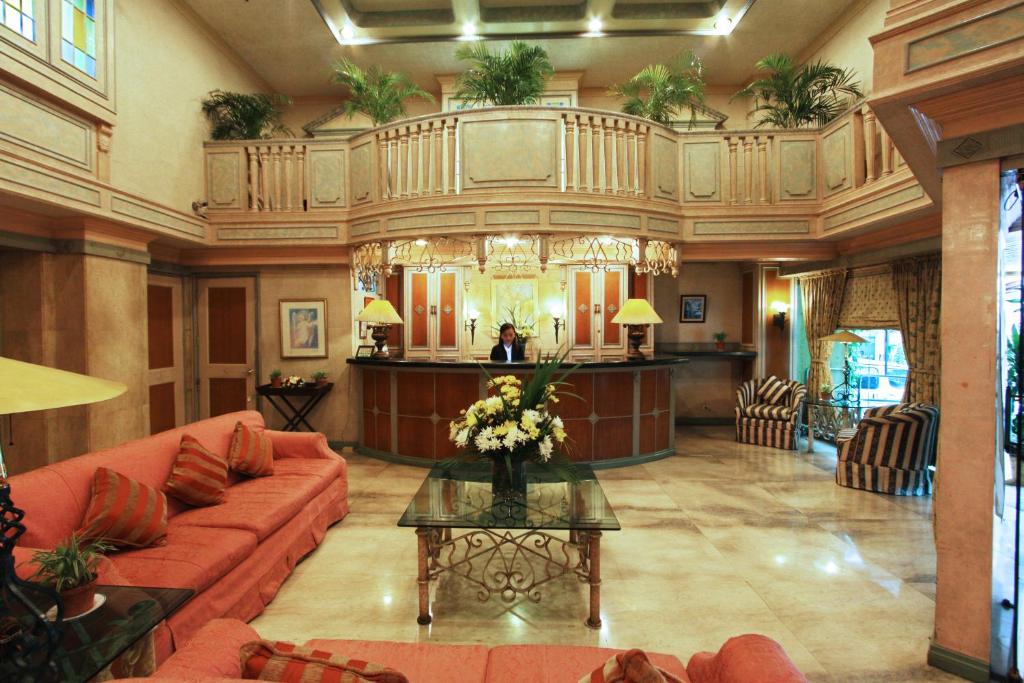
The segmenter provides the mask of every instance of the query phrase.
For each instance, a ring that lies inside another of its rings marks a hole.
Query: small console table
[[[313,432],[318,431],[305,419],[328,392],[333,388],[334,384],[330,382],[325,384],[307,383],[299,386],[287,387],[275,387],[269,384],[257,386],[257,393],[265,398],[286,421],[281,431],[300,431],[300,426],[304,426],[308,431]],[[303,401],[293,404],[290,398]],[[275,399],[280,399],[280,404]]]

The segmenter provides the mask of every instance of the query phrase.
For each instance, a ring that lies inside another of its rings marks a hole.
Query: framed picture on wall
[[[681,323],[704,323],[706,319],[706,313],[707,299],[706,295],[684,295],[680,296],[680,314],[679,318]]]
[[[281,358],[327,358],[327,324],[326,299],[295,300],[279,300],[281,347]]]

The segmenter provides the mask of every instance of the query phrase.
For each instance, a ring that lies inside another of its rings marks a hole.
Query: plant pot
[[[725,350],[726,349],[725,342],[720,342],[716,341],[715,344],[715,350],[720,352]]]
[[[72,589],[68,589],[60,593],[64,606],[64,612],[63,617],[66,619],[78,616],[92,609],[94,604],[97,585],[97,581],[95,578],[90,582]]]
[[[270,381],[271,387],[276,388],[281,388],[283,383],[283,379],[279,377],[277,378],[272,378]]]
[[[821,401],[822,400],[830,400],[832,397],[832,393],[829,391],[820,391],[819,393]]]
[[[317,379],[315,383],[317,387],[321,387],[326,385],[329,381],[325,378],[321,378],[323,379]]]
[[[526,497],[527,483],[525,469],[526,459],[523,455],[511,457],[511,474],[504,455],[492,458],[492,494],[496,502],[502,499],[518,498],[522,499]]]

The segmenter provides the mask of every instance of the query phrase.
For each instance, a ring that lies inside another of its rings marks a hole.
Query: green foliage
[[[376,65],[365,71],[348,59],[343,59],[334,66],[333,81],[349,88],[349,98],[344,105],[344,110],[349,119],[357,113],[366,114],[376,127],[406,116],[405,102],[410,99],[418,98],[433,102],[435,97],[421,88],[405,75],[395,72],[385,71]]]
[[[282,376],[282,372],[280,369],[276,368],[271,371],[269,375],[270,379],[276,379],[281,377]]]
[[[318,370],[312,374],[312,378],[319,381],[328,378],[328,373],[324,370]]]
[[[491,104],[497,106],[535,104],[544,92],[546,80],[555,72],[544,48],[515,40],[509,49],[492,54],[482,42],[462,45],[455,52],[456,58],[462,61],[469,61],[474,64],[460,75],[456,84],[456,98],[462,99],[471,104]]]
[[[89,583],[95,579],[98,565],[104,554],[113,547],[101,541],[84,542],[73,533],[64,543],[59,545],[53,551],[38,551],[33,558],[38,569],[31,578],[52,586],[59,592],[72,589]]]
[[[505,319],[491,327],[495,336],[499,336],[501,325],[507,322],[512,324],[516,331],[519,344],[523,344],[536,334],[536,328],[534,320],[526,316],[520,317],[520,315],[518,307],[507,307],[505,310]]]
[[[654,64],[646,66],[638,73],[623,83],[612,86],[610,94],[624,98],[622,113],[642,117],[668,126],[684,107],[690,109],[690,128],[695,124],[697,105],[704,103],[705,87],[702,62],[692,50],[681,54],[668,64]]]
[[[723,342],[727,337],[727,333],[723,331],[713,333],[713,339],[717,342]]]
[[[796,128],[807,125],[822,126],[834,119],[846,110],[854,99],[863,97],[859,81],[854,81],[855,73],[852,69],[845,69],[820,61],[798,67],[791,56],[781,53],[776,53],[763,58],[756,63],[756,68],[766,74],[735,94],[733,98],[742,97],[753,97],[755,106],[751,113],[762,113],[756,127],[769,126],[777,128]]]
[[[240,140],[269,138],[279,133],[291,136],[291,131],[281,123],[281,113],[278,107],[291,104],[291,99],[284,95],[252,94],[237,93],[214,90],[202,101],[202,110],[212,124],[211,137],[215,140]]]

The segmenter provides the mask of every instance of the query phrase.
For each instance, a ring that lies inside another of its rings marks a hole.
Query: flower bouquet
[[[575,396],[563,390],[568,384],[564,379],[579,366],[572,366],[554,378],[567,355],[568,351],[561,355],[538,360],[527,384],[513,374],[493,377],[483,369],[488,378],[487,387],[494,392],[488,398],[479,400],[460,412],[460,417],[450,423],[450,438],[465,454],[455,458],[489,459],[492,463],[494,492],[525,493],[524,469],[527,461],[537,463],[567,481],[576,481],[577,477],[572,463],[562,450],[566,447],[567,437],[562,419],[552,411],[562,396]]]

